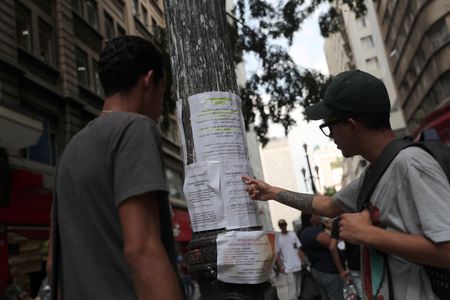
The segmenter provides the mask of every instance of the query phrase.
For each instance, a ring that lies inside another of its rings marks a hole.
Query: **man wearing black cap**
[[[268,184],[262,181],[244,176],[251,199],[266,200],[271,199],[309,213],[314,213],[329,217],[340,216],[340,237],[345,241],[362,246],[362,275],[365,299],[437,299],[431,288],[429,279],[422,265],[450,268],[450,205],[448,200],[450,189],[448,181],[441,167],[432,156],[418,147],[410,147],[401,151],[392,162],[379,181],[371,196],[368,208],[358,213],[357,206],[357,197],[365,175],[370,170],[370,166],[363,176],[353,181],[332,197],[291,192]],[[320,127],[324,134],[332,139],[345,157],[360,155],[373,164],[389,144],[396,138],[390,126],[390,102],[385,86],[381,80],[363,71],[353,70],[338,74],[329,85],[322,102],[306,108],[306,115],[313,120],[323,119],[324,123]],[[389,280],[390,276],[393,288],[389,293]],[[387,253],[387,260],[383,259],[382,253]]]

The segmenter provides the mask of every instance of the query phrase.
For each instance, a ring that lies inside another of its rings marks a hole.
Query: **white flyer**
[[[192,230],[195,232],[222,228],[226,227],[223,202],[220,189],[221,184],[222,162],[201,162],[191,164],[186,167],[186,173],[184,185],[184,191],[192,226]]]
[[[259,216],[257,202],[250,198],[246,189],[246,186],[241,177],[242,175],[253,176],[253,172],[250,164],[248,160],[228,160],[223,163],[222,182],[222,196],[224,200],[225,212],[227,223],[227,229],[233,229],[250,227],[261,226],[261,222]]]
[[[275,237],[273,232],[269,233],[262,231],[231,231],[218,235],[216,240],[217,244],[217,264],[218,272],[217,279],[223,282],[241,284],[257,284],[267,281],[270,277],[271,272],[275,257]]]
[[[229,92],[205,92],[188,97],[189,104],[194,145],[195,145],[196,161],[210,161],[230,159],[248,159],[248,153],[244,125],[241,110],[241,101],[239,97],[233,93]]]

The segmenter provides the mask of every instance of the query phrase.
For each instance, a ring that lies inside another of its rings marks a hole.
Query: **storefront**
[[[45,275],[45,262],[48,250],[48,242],[50,219],[50,209],[52,198],[52,191],[44,187],[44,175],[28,170],[24,161],[15,156],[20,150],[36,144],[40,138],[44,129],[42,122],[27,115],[0,105],[0,250],[0,297],[3,297],[4,293],[8,286],[12,289],[13,283],[29,291],[37,291],[42,279]]]
[[[43,175],[24,170],[10,170],[10,189],[9,204],[0,208],[0,293],[2,296],[7,288],[13,289],[18,287],[31,295],[35,296],[45,275],[45,268],[48,250],[48,243],[50,223],[50,214],[52,198],[52,191],[43,186]]]

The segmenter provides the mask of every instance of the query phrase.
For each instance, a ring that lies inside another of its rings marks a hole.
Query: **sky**
[[[305,122],[302,112],[303,108],[299,108],[293,112],[291,116],[296,120],[297,125],[291,128],[287,138],[289,143],[293,164],[293,169],[298,187],[297,192],[311,193],[310,181],[306,183],[300,169],[304,168],[307,169],[307,165],[305,153],[303,146],[305,142],[308,146],[308,152],[311,161],[311,153],[316,145],[322,146],[334,144],[330,139],[323,135],[318,126],[323,122],[317,121]],[[318,17],[321,12],[316,12],[314,16],[310,18],[302,25],[302,29],[295,34],[292,45],[289,49],[289,53],[297,65],[302,67],[319,71],[325,74],[329,74],[328,68],[324,51],[324,40],[320,33],[318,22]],[[272,211],[272,221],[275,230],[279,230],[276,224],[277,220],[275,220],[280,214],[280,209],[282,214],[288,222],[288,230],[292,230],[292,221],[299,215],[299,211],[292,208],[274,203],[269,203]],[[280,125],[270,123],[268,137],[271,138],[285,138],[284,128]],[[254,70],[258,68],[257,63],[249,57],[246,63],[246,70]],[[277,214],[272,210],[277,210]]]
[[[314,16],[306,21],[299,32],[295,34],[292,46],[289,49],[289,53],[298,66],[317,70],[325,74],[329,74],[324,49],[324,40],[320,33],[318,22],[318,18],[319,12],[316,12]],[[297,109],[291,116],[296,120],[297,125],[291,129],[287,137],[291,148],[291,153],[294,164],[294,171],[299,187],[299,192],[310,192],[310,188],[305,187],[303,176],[300,169],[307,166],[303,144],[307,143],[309,155],[316,145],[334,144],[330,139],[324,136],[318,127],[321,123],[321,121],[306,122],[303,117],[301,109]],[[284,129],[281,125],[275,124],[270,124],[268,138],[285,138]],[[258,68],[257,64],[251,57],[246,57],[246,66],[247,70],[254,70]]]

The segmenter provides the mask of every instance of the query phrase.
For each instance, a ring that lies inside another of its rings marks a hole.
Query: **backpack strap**
[[[433,140],[429,140],[424,142],[414,143],[414,145],[419,147],[427,152],[436,160],[443,170],[450,184],[450,152],[449,147],[445,144],[441,142]]]
[[[396,139],[389,143],[385,148],[381,154],[374,163],[370,166],[365,175],[362,186],[359,192],[357,200],[357,210],[361,211],[367,208],[370,198],[378,182],[390,164],[400,151],[408,147],[415,145],[415,143],[410,140],[405,138],[406,139]]]

